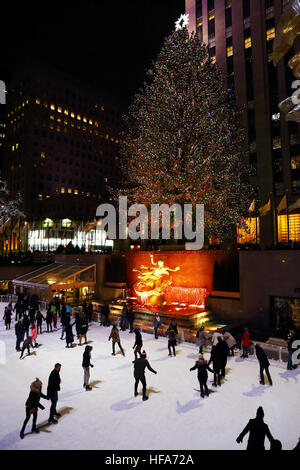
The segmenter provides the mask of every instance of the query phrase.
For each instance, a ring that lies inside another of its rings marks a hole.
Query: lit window
[[[82,129],[84,131],[88,130],[87,129],[86,126],[83,126]]]
[[[209,20],[211,20],[215,18],[215,14],[214,10],[213,10],[209,12]]]
[[[56,129],[57,132],[60,132],[61,130],[60,126],[59,128],[58,126]]]
[[[74,123],[71,122],[71,127],[75,127]]]
[[[40,105],[40,100],[38,99],[36,99],[36,104]]]
[[[98,126],[98,122],[96,120],[95,123],[94,123],[97,128]]]
[[[61,118],[59,116],[57,119],[57,122],[61,122]]]
[[[227,46],[227,57],[229,57],[233,55],[233,46],[229,46],[228,48]]]
[[[51,110],[55,110],[55,106],[52,104],[51,103],[50,108]]]
[[[70,188],[68,188],[68,193],[71,194],[72,193],[72,189]]]
[[[12,151],[16,150],[15,149],[15,146],[13,144],[12,146]]]
[[[45,101],[44,103],[44,107],[47,108],[48,106],[48,105]]]
[[[90,118],[89,120],[89,124],[92,125],[93,123],[93,122]]]
[[[85,117],[83,117],[83,122],[87,123],[85,122],[87,122],[87,118]]]
[[[105,182],[108,182],[108,178],[106,176],[104,179]]]
[[[212,56],[210,59],[213,65],[214,64],[216,63],[216,56]]]
[[[65,192],[65,188],[63,186],[61,189],[61,193],[64,194]]]
[[[29,103],[29,99],[27,99],[26,102],[27,105]]]
[[[81,120],[81,116],[79,115],[77,115],[77,119],[80,120]]]
[[[52,131],[54,129],[54,125],[52,124],[51,123],[49,127]]]
[[[54,115],[50,115],[50,119],[53,120],[54,120]]]
[[[90,192],[88,192],[86,193],[87,197],[90,197]]]
[[[65,109],[64,112],[65,115],[68,115],[68,110]]]
[[[18,149],[19,145],[17,142],[15,148]]]
[[[117,145],[119,142],[120,141],[116,139],[115,143],[116,141]]]
[[[104,106],[101,106],[101,110],[104,111]]]
[[[271,40],[275,38],[275,29],[274,27],[268,30],[267,31],[267,41]]]
[[[64,125],[68,125],[68,121],[64,121]]]
[[[57,110],[59,113],[62,113],[62,108],[60,107],[58,107]]]
[[[74,194],[78,195],[78,189],[75,189],[74,192]]]
[[[43,199],[43,195],[41,194],[38,195],[39,200],[42,200]]]
[[[109,134],[106,134],[106,139],[109,139]]]
[[[41,153],[41,158],[45,159],[43,158],[45,158],[45,153],[43,150]]]
[[[249,37],[245,39],[245,47],[246,49],[252,47],[251,37]]]
[[[22,104],[22,107],[26,106],[25,105],[24,101]]]
[[[71,117],[74,118],[75,118],[75,116],[74,112],[71,112]]]
[[[272,114],[272,121],[278,121],[280,118],[280,113],[274,113],[276,114]]]

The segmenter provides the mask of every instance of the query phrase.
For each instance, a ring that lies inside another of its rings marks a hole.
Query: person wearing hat
[[[144,350],[141,354],[140,358],[136,359],[134,363],[134,376],[135,380],[134,395],[137,396],[138,394],[138,390],[137,392],[138,386],[140,380],[143,386],[143,401],[147,401],[149,397],[146,394],[146,385],[145,370],[146,366],[152,373],[157,374],[157,372],[153,369],[151,367],[147,359],[146,358],[146,353]]]
[[[83,386],[85,387],[86,391],[89,391],[93,389],[89,386],[90,370],[89,367],[94,367],[91,363],[90,361],[91,357],[92,346],[87,345],[83,354],[83,359],[82,366],[84,370],[84,384]]]
[[[263,419],[264,417],[264,412],[261,406],[257,409],[256,418],[250,419],[247,425],[237,439],[236,438],[237,443],[241,443],[243,441],[243,437],[249,432],[249,438],[247,448],[247,450],[265,450],[264,443],[266,435],[272,445],[274,439],[270,432],[269,427],[265,424]]]
[[[36,426],[38,408],[45,409],[45,407],[39,403],[40,398],[50,399],[42,393],[42,382],[37,377],[36,380],[31,384],[30,389],[30,393],[27,400],[25,404],[26,410],[26,417],[21,430],[20,435],[21,439],[24,439],[24,434],[25,428],[27,424],[30,419],[31,414],[33,415],[32,432],[39,433],[39,431]]]
[[[209,367],[207,362],[202,354],[200,354],[197,361],[196,361],[194,367],[190,368],[190,372],[197,369],[198,373],[198,378],[200,386],[200,393],[202,398],[204,398],[204,390],[207,397],[209,395],[209,391],[207,385],[208,374],[207,371],[208,369],[211,373],[215,372]]]

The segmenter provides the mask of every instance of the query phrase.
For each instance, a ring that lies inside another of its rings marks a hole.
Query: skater
[[[158,339],[158,329],[160,325],[160,318],[158,314],[159,313],[155,313],[153,320],[153,324],[154,334],[155,339]]]
[[[135,318],[134,312],[131,306],[130,306],[127,312],[127,318],[129,325],[130,329],[129,333],[133,333],[133,329],[134,329],[133,325],[134,321],[134,316]]]
[[[16,312],[15,321],[18,321],[19,318],[21,318],[24,312],[24,309],[22,300],[18,300],[15,305],[13,311],[15,311]]]
[[[204,330],[204,326],[201,326],[199,330],[197,331],[196,335],[197,341],[196,339],[197,344],[199,347],[199,354],[202,354],[203,352],[203,348],[206,347],[207,335],[205,331]]]
[[[271,444],[274,440],[270,432],[268,426],[263,422],[264,414],[263,407],[259,407],[257,410],[256,418],[250,419],[247,425],[237,439],[237,443],[241,443],[245,435],[249,432],[249,438],[247,448],[247,450],[265,450],[264,443],[266,435],[267,436]]]
[[[55,310],[56,316],[60,317],[61,313],[60,308],[60,302],[58,297],[56,295],[55,300]]]
[[[37,415],[38,407],[44,411],[45,407],[39,403],[40,398],[49,399],[42,392],[42,383],[37,377],[36,380],[31,384],[30,389],[30,393],[25,405],[26,407],[26,417],[21,430],[20,435],[21,439],[24,439],[24,434],[25,428],[27,424],[30,419],[31,414],[33,415],[32,432],[39,433],[39,431],[36,427]]]
[[[57,329],[57,326],[58,316],[55,310],[55,313],[53,315],[53,325],[54,329]]]
[[[212,344],[212,346],[216,346],[218,342],[218,337],[221,337],[222,339],[222,334],[220,329],[218,328],[213,334],[211,338]]]
[[[172,320],[170,324],[168,330],[167,328],[166,334],[169,338],[168,343],[169,356],[172,356],[171,349],[172,346],[174,356],[176,356],[175,348],[176,344],[176,339],[178,332],[176,324]]]
[[[31,325],[31,334],[32,342],[33,346],[32,346],[33,348],[38,346],[37,339],[38,334],[37,333],[37,328],[34,322]]]
[[[27,349],[28,353],[29,356],[30,354],[30,345],[33,349],[34,347],[32,343],[32,339],[31,336],[28,336],[23,342],[21,353],[20,359],[22,359],[23,355],[25,349]]]
[[[44,319],[45,321],[45,319],[41,312],[40,311],[39,309],[36,314],[37,330],[38,333],[42,334],[42,323]]]
[[[143,351],[140,358],[136,359],[136,361],[134,361],[134,376],[135,380],[134,395],[137,396],[138,394],[138,390],[137,392],[138,386],[140,380],[143,386],[143,401],[147,401],[149,397],[146,394],[146,385],[145,370],[146,366],[152,373],[157,374],[157,372],[153,369],[151,367],[146,357],[146,353],[147,352]]]
[[[35,311],[32,307],[31,305],[29,308],[29,317],[30,323],[33,323],[35,320]]]
[[[126,329],[127,310],[127,306],[125,304],[122,309],[121,317],[120,322],[120,327],[122,331],[125,331]]]
[[[290,330],[287,338],[288,356],[287,366],[287,370],[293,370],[294,368],[293,364],[292,363],[292,356],[295,349],[293,347],[293,342],[295,341],[296,337],[296,335],[294,331],[292,330]]]
[[[11,321],[12,312],[6,305],[5,307],[3,319],[5,322],[6,329],[10,329]]]
[[[52,328],[53,314],[51,310],[51,305],[49,305],[47,311],[46,316],[47,332],[53,331]]]
[[[80,335],[81,319],[79,313],[80,312],[76,312],[75,317],[75,322],[76,334],[78,340]]]
[[[248,354],[250,345],[251,345],[250,338],[250,333],[247,327],[245,327],[244,330],[241,343],[242,343],[243,353],[241,357],[244,358],[248,358]]]
[[[209,366],[211,362],[213,363],[214,379],[213,386],[218,387],[216,386],[221,386],[221,379],[222,359],[222,346],[219,346],[219,341],[218,344],[212,347],[211,352],[211,356],[208,363]],[[220,340],[222,341],[221,337]]]
[[[64,338],[64,334],[66,329],[66,325],[70,322],[70,316],[68,312],[67,314],[66,308],[63,304],[61,311],[61,326],[62,328],[61,335],[60,339],[63,340]]]
[[[226,330],[224,330],[223,333],[223,337],[227,344],[229,348],[229,356],[234,356],[234,349],[237,343],[235,339],[231,334],[231,333]]]
[[[265,351],[257,344],[255,345],[256,355],[256,356],[259,362],[260,368],[260,384],[264,385],[264,370],[265,370],[269,383],[272,387],[272,380],[269,372],[269,368],[270,364],[266,355]]]
[[[141,355],[141,349],[143,345],[142,337],[139,329],[137,328],[134,329],[135,337],[135,342],[133,348],[134,350],[135,360],[137,360],[137,355],[138,353],[140,357]]]
[[[71,347],[72,349],[73,340],[74,342],[74,337],[72,329],[72,327],[75,323],[75,322],[71,325],[68,319],[67,321],[66,319],[67,323],[65,324],[66,342],[66,346],[67,348]]]
[[[209,391],[207,385],[208,374],[207,371],[208,370],[212,373],[214,373],[214,371],[210,369],[207,362],[204,358],[202,354],[200,354],[198,359],[195,364],[191,369],[190,367],[190,371],[192,371],[196,369],[198,370],[198,379],[200,386],[200,394],[203,399],[205,395],[209,397]]]
[[[120,342],[119,330],[118,329],[116,326],[117,325],[113,325],[110,335],[108,339],[108,340],[112,339],[112,355],[115,355],[115,344],[117,343],[124,357],[125,355],[125,354]]]
[[[24,313],[23,320],[23,324],[24,330],[26,334],[26,338],[27,337],[29,336],[29,332],[30,322],[29,318],[26,313],[25,315]]]
[[[110,312],[110,309],[108,304],[107,304],[103,307],[104,317],[104,326],[110,326],[109,316]]]
[[[24,338],[25,331],[24,330],[23,323],[22,319],[19,319],[17,323],[15,325],[16,343],[16,351],[21,351],[20,345]]]
[[[82,318],[81,318],[80,324],[79,337],[79,344],[81,347],[81,342],[83,337],[85,339],[85,343],[83,344],[87,344],[87,337],[88,325],[88,321],[86,317]]]
[[[85,299],[82,305],[82,311],[85,318],[86,319],[88,319],[88,309],[86,300]]]
[[[50,414],[49,417],[48,422],[55,424],[59,422],[55,419],[55,416],[60,418],[61,414],[57,412],[56,407],[58,399],[58,391],[60,391],[60,385],[61,381],[60,376],[61,365],[60,363],[56,363],[53,370],[52,371],[49,376],[48,382],[47,393],[47,398],[51,400]]]
[[[221,364],[221,378],[223,378],[225,377],[227,361],[228,356],[230,351],[227,343],[222,337],[218,337],[218,341],[220,354]]]
[[[83,354],[83,359],[82,366],[84,370],[84,384],[83,386],[85,387],[86,391],[89,391],[93,389],[89,386],[90,371],[89,367],[94,367],[90,362],[92,347],[93,346],[86,346],[85,350]]]
[[[90,301],[87,307],[88,322],[90,323],[92,321],[93,313],[93,305],[91,301]]]

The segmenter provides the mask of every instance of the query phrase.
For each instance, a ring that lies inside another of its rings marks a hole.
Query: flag
[[[271,202],[270,197],[267,203],[268,204],[266,204],[260,208],[259,209],[260,216],[265,216],[271,209]]]
[[[285,209],[287,209],[287,197],[288,196],[284,195],[277,208],[278,213]]]
[[[300,198],[298,198],[293,204],[289,206],[289,210],[299,209],[300,207]]]
[[[250,212],[255,212],[255,200],[254,198],[248,210]]]

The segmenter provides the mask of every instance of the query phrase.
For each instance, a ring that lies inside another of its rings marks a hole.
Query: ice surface
[[[273,387],[259,385],[258,364],[255,358],[244,360],[237,356],[228,359],[226,379],[221,387],[212,387],[212,374],[209,373],[208,388],[214,392],[208,397],[201,399],[196,371],[189,371],[197,357],[197,349],[195,345],[184,343],[177,346],[177,357],[168,357],[167,338],[155,340],[152,335],[143,334],[144,345],[150,364],[158,372],[156,376],[146,369],[146,375],[149,400],[143,403],[140,384],[138,397],[134,398],[133,359],[134,334],[120,332],[121,342],[125,350],[126,358],[120,354],[116,345],[117,356],[112,356],[111,342],[107,341],[111,329],[92,323],[88,333],[88,339],[93,347],[91,377],[92,392],[83,389],[83,371],[81,365],[84,346],[65,349],[65,341],[60,340],[60,331],[38,335],[38,341],[41,345],[33,354],[20,360],[15,348],[14,321],[10,331],[6,331],[2,320],[0,330],[0,348],[4,342],[6,350],[6,364],[0,363],[0,449],[64,449],[68,450],[95,449],[117,450],[132,449],[168,449],[172,450],[187,449],[226,449],[241,450],[247,447],[247,435],[239,446],[235,440],[250,418],[254,418],[259,405],[264,407],[265,419],[274,437],[281,441],[285,450],[294,448],[300,436],[300,368],[293,371],[286,371],[286,365],[271,360],[271,372]],[[48,377],[56,362],[61,362],[61,388],[57,410],[64,412],[58,424],[48,425],[50,401],[40,399],[46,410],[39,410],[37,424],[42,425],[40,434],[31,434],[31,420],[27,426],[24,440],[20,439],[19,434],[25,415],[25,402],[28,396],[31,382],[38,376],[43,382],[43,392],[46,393]],[[4,306],[0,305],[1,320]],[[266,449],[270,447],[266,439]]]

